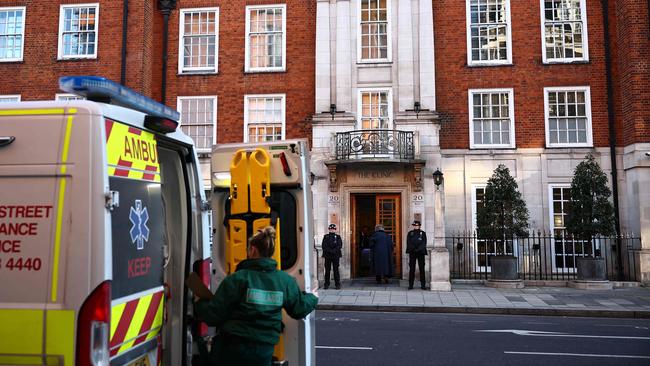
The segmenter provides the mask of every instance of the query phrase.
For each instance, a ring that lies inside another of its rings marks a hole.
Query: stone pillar
[[[331,62],[330,25],[330,5],[329,1],[326,2],[320,1],[317,4],[316,27],[316,61],[315,80],[316,84],[315,111],[317,112],[328,111],[330,103],[334,103],[334,99],[331,98],[331,71],[330,66]]]
[[[650,186],[650,156],[645,155],[650,152],[650,143],[627,145],[624,150],[623,168],[625,172],[625,188],[627,200],[626,204],[628,217],[627,230],[636,236],[640,236],[641,240],[641,244],[640,251],[636,252],[636,266],[637,271],[636,276],[637,280],[646,285],[650,285],[650,189],[646,188]]]
[[[432,1],[420,0],[419,3],[419,69],[420,101],[423,109],[426,108],[432,110],[436,110],[435,93],[435,72],[434,49],[434,37],[433,18]]]
[[[352,47],[350,20],[351,12],[351,8],[350,1],[338,1],[336,4],[336,52],[336,100],[337,109],[341,111],[352,111],[352,70],[351,66],[352,62]]]
[[[435,187],[433,183],[433,178],[429,178],[433,187],[434,207],[434,227],[433,246],[430,252],[430,286],[432,291],[451,291],[449,257],[449,253],[445,245],[444,204],[444,184],[439,187]]]
[[[403,111],[413,108],[414,100],[413,86],[414,82],[414,57],[413,52],[412,21],[411,1],[398,2],[398,29],[399,39],[397,57],[399,90],[398,88],[398,110]]]

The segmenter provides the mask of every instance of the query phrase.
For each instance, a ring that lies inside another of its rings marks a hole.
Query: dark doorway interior
[[[374,229],[376,217],[376,195],[360,195],[353,195],[354,206],[353,247],[353,277],[367,277],[371,275],[371,269],[372,263],[371,252],[369,248],[369,238]]]

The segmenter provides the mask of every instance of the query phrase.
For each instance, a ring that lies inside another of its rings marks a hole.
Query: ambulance
[[[205,283],[209,285],[210,259],[208,220],[209,205],[205,200],[198,160],[192,140],[178,129],[179,113],[104,77],[61,77],[59,88],[87,99],[63,102],[26,102],[0,105],[0,365],[119,365],[142,366],[191,364],[192,341],[201,336],[191,324],[191,296],[184,286],[186,275],[197,270]]]
[[[237,144],[221,144],[214,147],[211,159],[211,177],[212,185],[211,200],[214,224],[214,233],[212,253],[212,264],[214,273],[212,287],[216,289],[225,276],[234,272],[238,263],[246,259],[246,242],[258,230],[269,225],[276,227],[276,250],[273,256],[279,268],[295,278],[300,288],[306,292],[311,292],[317,285],[313,256],[314,245],[311,180],[309,146],[305,139]],[[283,331],[274,353],[274,365],[297,366],[315,366],[315,316],[313,312],[304,319],[296,320],[283,313]]]

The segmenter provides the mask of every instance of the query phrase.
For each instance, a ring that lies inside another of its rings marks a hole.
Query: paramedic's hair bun
[[[259,253],[263,257],[271,257],[275,250],[275,246],[276,230],[272,226],[268,226],[258,231],[250,240],[249,245],[256,247]]]

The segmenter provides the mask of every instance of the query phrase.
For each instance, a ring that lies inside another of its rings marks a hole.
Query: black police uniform
[[[421,288],[426,290],[425,269],[425,257],[427,254],[426,244],[427,242],[426,233],[419,229],[410,230],[407,236],[407,249],[406,251],[409,255],[409,289],[413,288],[415,273],[415,266],[417,262],[419,268]]]
[[[322,257],[325,258],[325,281],[324,288],[328,290],[330,283],[330,271],[333,267],[335,285],[337,289],[340,288],[339,260],[342,256],[342,239],[337,233],[329,233],[324,236],[322,243],[322,248],[323,252]]]

